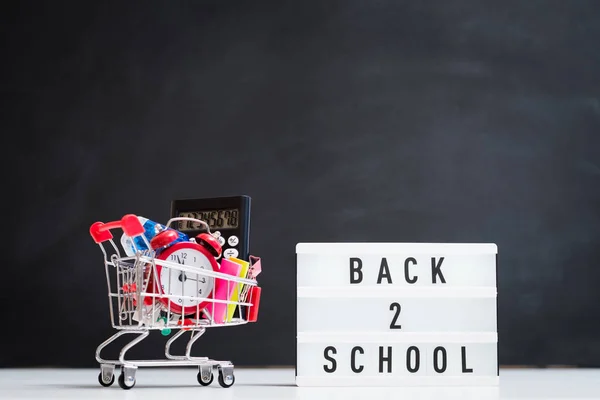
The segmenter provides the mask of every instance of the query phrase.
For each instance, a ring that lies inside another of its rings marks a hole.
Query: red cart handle
[[[145,230],[136,215],[132,214],[124,215],[121,220],[106,223],[100,222],[96,222],[90,226],[90,234],[96,243],[101,243],[114,238],[110,231],[110,230],[116,228],[121,228],[126,235],[130,237],[134,237],[143,234]]]

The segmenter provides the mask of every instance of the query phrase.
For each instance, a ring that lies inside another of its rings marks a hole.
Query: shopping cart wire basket
[[[208,328],[235,326],[257,321],[261,290],[255,279],[261,268],[250,267],[245,276],[239,276],[239,269],[226,270],[236,264],[225,258],[218,264],[215,258],[192,239],[172,245],[171,249],[154,249],[144,234],[145,230],[136,215],[127,214],[120,220],[107,223],[97,222],[90,227],[90,234],[103,253],[108,292],[109,308],[112,326],[118,331],[97,347],[96,358],[101,368],[98,378],[100,384],[106,387],[114,384],[116,367],[120,367],[119,386],[124,389],[131,389],[136,381],[137,367],[198,366],[198,382],[205,387],[213,382],[213,369],[217,369],[219,385],[226,388],[235,384],[234,365],[229,361],[219,361],[191,355],[192,347]],[[176,331],[165,343],[165,359],[151,360],[136,360],[126,359],[127,352],[147,337],[153,329],[167,336]],[[134,255],[126,255],[113,240],[112,229],[122,229],[123,235],[132,239],[141,238],[145,244],[146,249],[136,251]],[[112,360],[101,358],[101,351],[116,339],[127,334],[137,335],[121,348],[118,359]],[[171,344],[189,332],[189,338],[183,355],[171,354]],[[204,224],[209,233],[208,225],[203,221],[190,218],[172,218],[165,226],[168,231],[173,222],[184,219]]]

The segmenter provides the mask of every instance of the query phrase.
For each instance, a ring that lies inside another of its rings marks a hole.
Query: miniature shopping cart
[[[257,272],[251,266],[246,274],[224,273],[224,264],[230,260],[221,260],[221,266],[217,262],[217,257],[201,247],[194,239],[176,242],[167,249],[155,250],[145,235],[145,229],[136,215],[128,214],[120,220],[107,223],[97,222],[90,227],[90,234],[102,250],[107,281],[110,315],[113,328],[119,331],[97,347],[96,358],[101,368],[98,380],[101,385],[107,387],[114,383],[115,368],[120,366],[119,387],[130,390],[136,383],[135,375],[138,367],[198,366],[198,382],[205,387],[213,382],[213,369],[218,369],[218,383],[226,388],[234,384],[234,365],[229,361],[218,361],[203,357],[191,356],[192,345],[203,335],[207,328],[232,326],[256,321],[260,300],[260,291],[256,279]],[[176,331],[165,343],[165,359],[153,360],[134,360],[126,359],[127,352],[147,337],[152,330],[160,331],[165,337]],[[129,256],[116,245],[110,229],[121,228],[124,237],[134,240],[142,240],[146,247]],[[101,350],[126,333],[137,335],[120,350],[118,360],[109,360],[101,357]],[[190,334],[184,355],[175,355],[170,352],[172,344],[187,333]],[[180,220],[188,220],[205,225],[209,235],[210,231],[204,221],[188,218],[172,218],[165,226],[165,232],[172,233],[171,223]]]

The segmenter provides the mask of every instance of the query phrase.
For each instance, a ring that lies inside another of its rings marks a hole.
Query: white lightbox
[[[297,349],[296,380],[297,386],[465,386],[496,385],[498,381],[497,334],[496,244],[373,243],[299,243],[297,247]]]

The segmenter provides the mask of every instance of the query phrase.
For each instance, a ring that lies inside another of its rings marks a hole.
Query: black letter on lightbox
[[[361,373],[365,367],[361,365],[358,367],[356,367],[356,353],[359,352],[360,354],[364,354],[364,351],[362,347],[358,346],[357,346],[352,349],[351,354],[351,367],[352,371],[356,373]]]
[[[379,372],[383,374],[383,366],[384,362],[387,362],[387,372],[390,373],[392,372],[392,347],[390,346],[387,347],[388,351],[388,356],[384,358],[384,347],[380,345],[379,350]]]
[[[462,368],[462,372],[465,373],[472,373],[473,371],[473,369],[471,368],[467,368],[466,355],[466,347],[464,346],[461,347]]]
[[[437,282],[436,278],[439,276],[441,283],[446,283],[446,281],[442,273],[441,268],[442,264],[444,260],[444,257],[441,257],[437,263],[435,257],[431,257],[432,275],[432,283],[437,283]]]
[[[363,278],[363,275],[361,270],[362,268],[362,260],[359,258],[350,258],[350,283],[352,284],[361,283]]]
[[[411,373],[415,373],[419,370],[420,366],[420,350],[415,346],[410,346],[407,350],[406,358],[406,362],[407,370]],[[414,352],[415,356],[414,367],[411,366],[411,354],[413,354]]]
[[[435,348],[433,353],[434,363],[434,370],[438,373],[444,373],[447,367],[447,353],[445,348],[440,346]],[[442,365],[440,368],[439,364],[438,355],[441,351],[442,355]]]
[[[377,284],[381,284],[381,283],[384,277],[390,285],[392,282],[391,276],[386,257],[382,258],[379,272],[377,282]]]
[[[328,354],[328,353],[337,354],[337,352],[336,348],[332,346],[329,346],[324,349],[324,358],[332,363],[330,368],[326,363],[323,367],[324,367],[324,371],[328,373],[332,373],[336,371],[337,367],[337,363],[335,359]]]
[[[410,257],[405,260],[404,267],[405,279],[407,283],[412,284],[416,283],[418,279],[417,275],[411,278],[409,275],[409,263],[411,263],[416,266],[417,262],[415,258]]]

